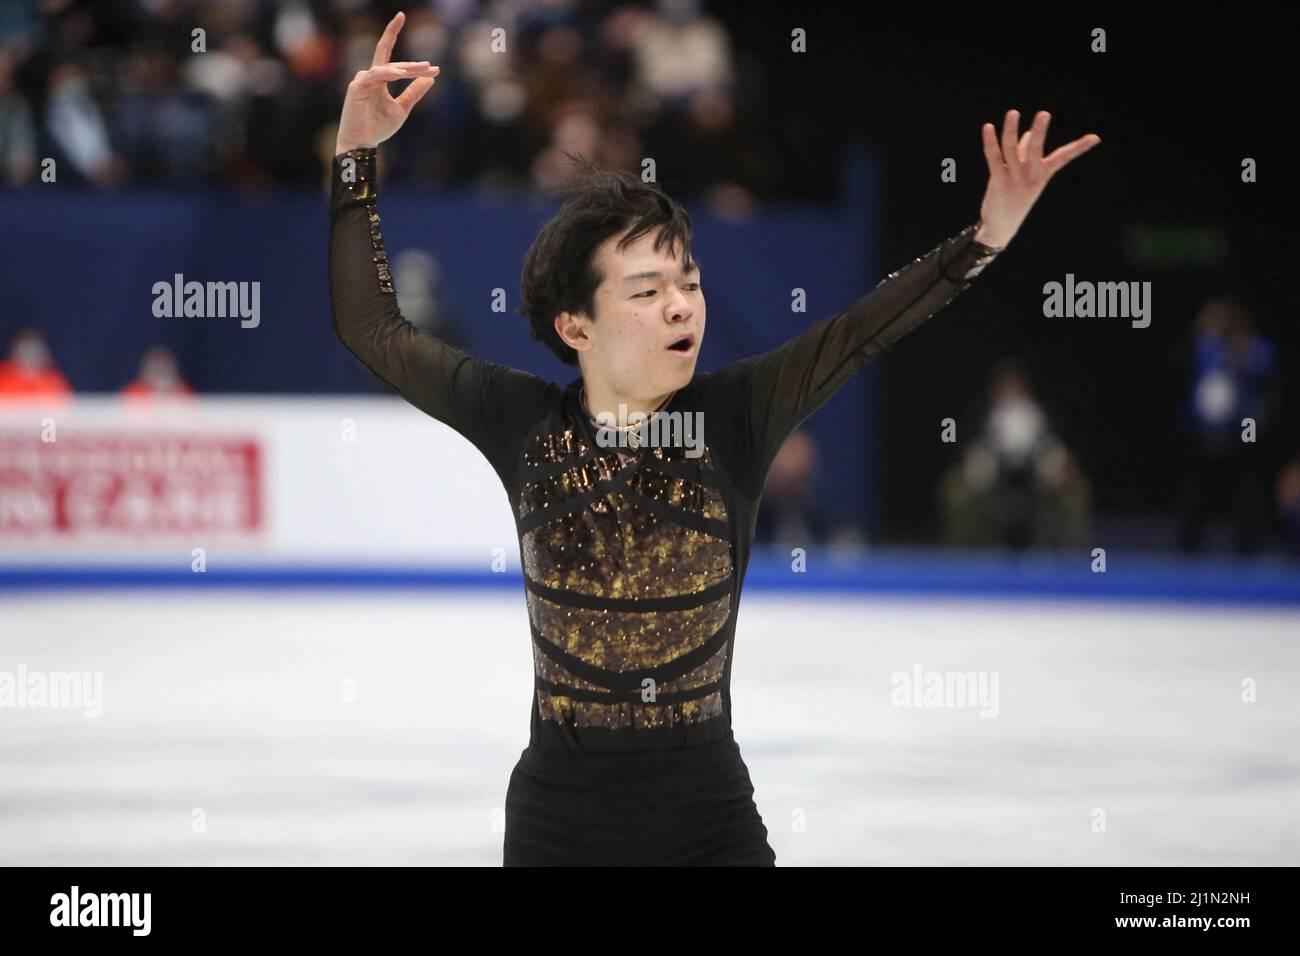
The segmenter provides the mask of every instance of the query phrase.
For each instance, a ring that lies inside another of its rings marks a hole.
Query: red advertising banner
[[[157,535],[189,534],[194,532],[247,533],[260,531],[263,524],[262,490],[264,454],[258,437],[198,432],[128,432],[80,429],[47,442],[37,433],[0,429],[0,536]]]

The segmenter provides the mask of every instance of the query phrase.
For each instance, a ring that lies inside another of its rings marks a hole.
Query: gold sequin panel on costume
[[[537,703],[541,717],[574,727],[651,728],[720,717],[728,646],[723,633],[731,612],[733,564],[724,496],[710,484],[711,464],[707,452],[691,460],[678,448],[653,448],[640,457],[624,449],[594,447],[571,431],[535,437],[524,454],[533,477],[521,489],[518,506],[529,615],[533,630]]]

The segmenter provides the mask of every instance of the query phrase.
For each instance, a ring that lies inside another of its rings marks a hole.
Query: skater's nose
[[[693,309],[682,293],[678,290],[675,300],[668,301],[666,305],[666,313],[671,324],[678,324],[689,321],[693,316]]]

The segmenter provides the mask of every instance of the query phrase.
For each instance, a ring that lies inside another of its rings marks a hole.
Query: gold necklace
[[[580,405],[592,425],[598,428],[608,428],[615,431],[628,434],[627,444],[634,449],[639,447],[640,443],[635,430],[641,426],[642,422],[638,422],[620,426],[612,425],[603,425],[592,415],[587,405],[585,397],[585,382],[580,387]],[[674,390],[651,414],[659,412],[670,403],[678,390]]]

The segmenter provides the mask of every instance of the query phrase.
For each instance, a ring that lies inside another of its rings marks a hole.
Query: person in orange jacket
[[[19,329],[12,339],[5,359],[0,362],[0,400],[32,398],[59,397],[71,395],[72,390],[68,382],[55,365],[43,333],[35,327]]]
[[[129,400],[164,398],[191,397],[196,393],[181,377],[177,361],[171,350],[163,345],[155,345],[145,352],[141,359],[136,379],[122,390],[123,397]]]

